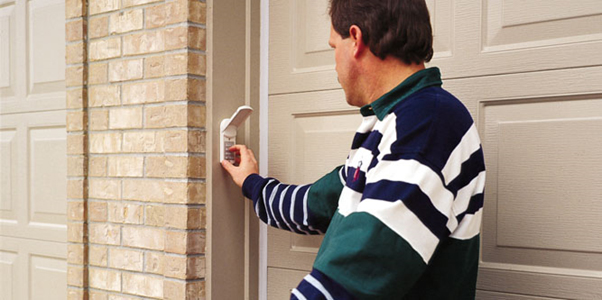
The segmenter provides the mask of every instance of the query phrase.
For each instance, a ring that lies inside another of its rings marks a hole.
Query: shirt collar
[[[363,116],[376,115],[381,122],[396,104],[402,101],[409,96],[421,89],[432,86],[441,86],[442,84],[440,70],[436,67],[433,67],[421,70],[415,73],[406,79],[397,86],[370,104],[361,107],[360,111]]]

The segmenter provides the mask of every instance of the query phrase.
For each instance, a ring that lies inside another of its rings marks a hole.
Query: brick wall
[[[68,299],[132,299],[147,298],[170,299],[203,299],[205,292],[206,186],[205,148],[206,3],[196,0],[66,0],[66,44],[68,187]]]

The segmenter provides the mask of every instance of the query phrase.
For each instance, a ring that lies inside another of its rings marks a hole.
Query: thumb
[[[222,167],[229,173],[230,173],[234,170],[235,166],[227,160],[223,160],[221,163]]]

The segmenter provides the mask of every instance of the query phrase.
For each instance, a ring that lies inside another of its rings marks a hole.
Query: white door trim
[[[268,90],[269,70],[268,66],[269,56],[269,0],[261,0],[260,5],[260,97],[260,141],[259,164],[260,174],[266,177],[268,168]],[[259,242],[259,299],[263,300],[267,299],[267,225],[262,222],[260,223]]]

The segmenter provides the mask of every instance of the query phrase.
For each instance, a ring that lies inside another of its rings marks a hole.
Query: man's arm
[[[323,234],[326,230],[335,211],[344,182],[342,166],[337,168],[311,185],[292,185],[284,184],[273,178],[265,178],[257,174],[256,162],[252,152],[244,146],[237,145],[230,149],[239,155],[240,164],[237,168],[225,160],[222,164],[231,175],[233,179],[242,189],[245,196],[253,201],[255,212],[262,221],[271,226],[301,234]]]

